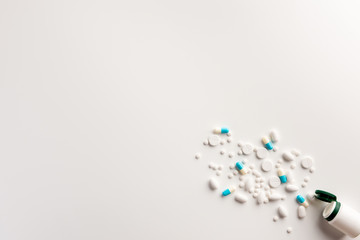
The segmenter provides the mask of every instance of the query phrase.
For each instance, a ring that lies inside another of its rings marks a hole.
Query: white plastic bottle
[[[360,235],[360,213],[352,208],[340,202],[336,201],[336,196],[327,192],[319,190],[316,190],[315,195],[316,198],[322,201],[329,202],[323,211],[323,218],[327,220],[329,224],[350,237],[354,238]]]

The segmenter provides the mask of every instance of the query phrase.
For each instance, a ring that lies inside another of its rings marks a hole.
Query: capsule
[[[230,187],[222,192],[222,195],[225,196],[229,195],[233,192],[234,192],[236,188],[234,186],[230,186]]]
[[[298,194],[296,198],[299,204],[307,208],[309,205],[305,198],[303,196],[299,195]]]
[[[271,150],[273,149],[273,145],[271,141],[270,141],[268,137],[264,137],[263,136],[262,141],[266,149]]]
[[[229,133],[229,129],[225,127],[221,127],[223,128],[216,128],[212,131],[216,134],[224,134]]]
[[[247,174],[247,171],[241,162],[236,162],[235,167],[239,172],[239,173],[243,175]]]
[[[278,171],[278,175],[280,179],[281,183],[286,183],[287,182],[287,178],[284,170],[280,168]]]

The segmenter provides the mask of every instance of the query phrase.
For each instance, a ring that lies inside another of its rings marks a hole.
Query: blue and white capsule
[[[285,183],[287,182],[287,178],[286,174],[284,170],[280,168],[279,170],[278,168],[278,175],[280,179],[281,183]]]
[[[305,198],[301,195],[297,195],[296,199],[300,205],[301,205],[307,208],[309,205]]]
[[[229,133],[229,129],[225,127],[220,127],[222,128],[216,128],[212,131],[216,134],[224,134]]]
[[[239,172],[239,173],[243,175],[247,174],[247,171],[243,164],[240,162],[236,162],[235,167]]]
[[[269,138],[265,136],[265,137],[262,138],[262,141],[264,145],[267,150],[271,150],[273,149],[273,145]]]
[[[236,188],[234,186],[230,186],[230,187],[222,192],[222,195],[225,196],[229,195],[234,192]]]

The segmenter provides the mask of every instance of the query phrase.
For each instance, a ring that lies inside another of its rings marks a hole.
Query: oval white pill
[[[219,137],[215,135],[210,135],[212,136],[208,137],[208,141],[210,146],[216,146],[220,143],[220,139]]]
[[[210,178],[209,181],[209,185],[210,189],[215,190],[219,187],[219,185],[218,181],[214,178]]]
[[[289,152],[284,152],[282,155],[282,156],[285,161],[290,161],[288,162],[293,161],[295,160],[295,159],[293,155]]]
[[[261,167],[261,169],[265,172],[267,172],[273,169],[273,164],[271,160],[267,159],[266,159],[262,162]]]
[[[306,156],[302,158],[301,159],[301,165],[304,169],[308,169],[308,168],[312,167],[313,163],[313,159],[311,157],[307,156]]]
[[[280,200],[284,197],[280,194],[278,193],[273,193],[272,195],[271,193],[269,197],[268,197],[270,201],[275,201]]]
[[[253,170],[253,175],[255,175],[257,177],[261,177],[261,174],[258,170],[254,169]]]
[[[299,150],[295,149],[294,149],[292,150],[291,151],[291,152],[293,155],[298,157],[299,155],[300,157],[300,153],[301,154]]]
[[[256,151],[256,155],[258,159],[263,159],[267,157],[268,155],[268,150],[265,148],[258,148]]]
[[[240,203],[244,203],[248,201],[248,197],[246,195],[239,193],[238,192],[235,196],[235,200]]]
[[[289,192],[292,192],[300,190],[299,189],[299,187],[295,185],[291,184],[287,184],[286,186],[286,190]]]
[[[245,184],[245,190],[249,192],[252,191],[250,190],[254,187],[254,183],[250,180],[252,179],[248,179]]]
[[[271,176],[269,179],[269,186],[272,188],[276,188],[280,186],[281,184],[280,178],[277,176]]]
[[[257,203],[259,204],[263,204],[266,196],[265,196],[264,192],[260,192],[257,197]]]
[[[288,215],[288,210],[283,206],[279,206],[278,211],[279,216],[282,218],[286,218]]]
[[[272,142],[274,142],[274,143],[279,141],[279,135],[277,131],[273,129],[273,130],[270,131],[270,137]]]
[[[249,155],[252,151],[253,153],[253,146],[250,144],[247,143],[242,146],[242,151],[244,155]]]

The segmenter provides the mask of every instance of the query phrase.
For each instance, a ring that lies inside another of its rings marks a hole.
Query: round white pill
[[[315,171],[315,167],[311,167],[309,170],[310,173],[313,173]]]
[[[242,188],[246,185],[245,184],[244,182],[240,182],[239,185],[240,188]]]
[[[255,188],[260,188],[260,184],[255,184]]]
[[[258,159],[263,159],[267,157],[268,155],[268,150],[265,148],[258,148],[256,151],[256,155]]]
[[[261,182],[260,181],[260,178],[256,178],[255,181],[257,183]]]
[[[240,141],[237,143],[238,147],[242,147],[244,145],[243,142]]]
[[[201,158],[201,154],[200,153],[196,153],[195,155],[195,159],[200,159]]]
[[[277,176],[271,176],[269,179],[269,183],[270,187],[275,188],[279,187],[281,183],[280,178]]]
[[[232,142],[232,138],[227,138],[227,142],[230,143]]]
[[[209,185],[210,189],[215,190],[219,187],[219,185],[218,181],[214,178],[210,178],[209,181]]]
[[[247,143],[242,146],[242,151],[244,155],[249,155],[253,150],[253,146],[250,144]]]
[[[281,164],[282,163],[284,162],[283,159],[278,159],[277,163]]]
[[[214,163],[210,162],[208,166],[210,168],[212,168],[214,165]]]
[[[225,154],[225,150],[223,149],[221,149],[220,152],[221,155],[224,155]]]
[[[254,163],[253,165],[252,163],[249,167],[250,169],[254,169],[255,167]]]
[[[243,154],[241,150],[240,149],[237,153],[238,155],[242,155]]]
[[[217,169],[220,170],[224,169],[223,168],[223,165],[218,165]]]
[[[273,149],[274,152],[277,152],[278,151],[278,147],[276,146],[274,146]]]
[[[302,188],[305,188],[307,185],[304,181],[301,185]]]
[[[280,168],[281,166],[282,165],[278,163],[276,164],[275,165],[276,168]]]
[[[292,233],[293,229],[292,227],[288,227],[287,229],[287,233],[290,233],[288,234]]]
[[[232,174],[228,174],[228,178],[231,179],[233,175]]]
[[[233,152],[229,152],[228,157],[231,158],[235,155],[234,154]]]
[[[265,187],[264,185],[264,190],[268,191],[270,189],[268,185],[266,185]]]
[[[227,135],[228,136],[230,137],[232,135],[231,132],[228,132]]]
[[[261,167],[261,169],[265,172],[267,172],[273,169],[273,164],[271,160],[267,159],[266,159],[262,162]]]
[[[310,181],[310,177],[309,176],[305,176],[304,178],[304,182],[309,182]]]
[[[277,215],[273,217],[273,221],[275,222],[279,220],[279,217]]]
[[[312,167],[313,163],[313,159],[311,157],[307,156],[306,156],[302,158],[301,159],[301,166],[305,169],[310,169],[308,168]]]
[[[291,169],[295,169],[296,168],[296,164],[294,163],[293,162],[290,166]]]
[[[257,193],[259,193],[259,189],[255,188],[254,192]]]
[[[220,142],[221,145],[224,145],[225,144],[225,140],[221,139]]]
[[[245,165],[248,161],[247,159],[243,159],[242,161]]]
[[[207,139],[203,141],[203,145],[208,145],[208,140]]]
[[[219,137],[215,135],[210,135],[212,136],[208,137],[208,141],[210,146],[216,146],[220,143],[220,139]]]
[[[216,171],[216,175],[219,176],[221,175],[221,171]]]
[[[253,198],[257,198],[258,197],[258,193],[253,193]]]
[[[235,168],[235,164],[233,163],[229,165],[229,169],[231,170]]]
[[[236,169],[234,172],[233,170],[233,174],[235,177],[238,173],[238,171]]]

